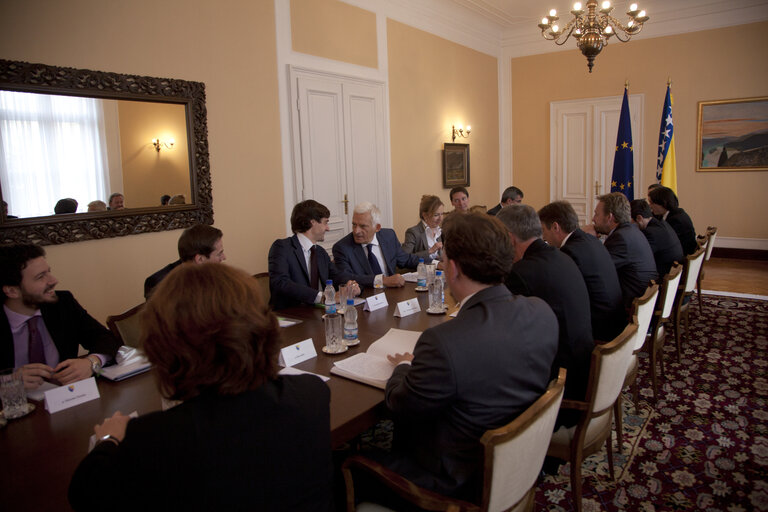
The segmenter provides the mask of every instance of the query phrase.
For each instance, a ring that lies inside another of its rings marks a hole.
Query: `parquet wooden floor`
[[[704,264],[704,276],[702,286],[703,290],[733,292],[768,296],[768,261],[722,258],[713,257]]]

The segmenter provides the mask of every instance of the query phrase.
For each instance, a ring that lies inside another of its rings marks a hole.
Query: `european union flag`
[[[611,192],[622,192],[630,201],[634,199],[633,179],[633,153],[630,112],[629,110],[627,89],[625,88],[621,110],[617,138],[611,183]]]

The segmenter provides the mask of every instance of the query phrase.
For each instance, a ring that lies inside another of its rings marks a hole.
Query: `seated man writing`
[[[502,283],[510,270],[514,255],[506,229],[493,217],[480,213],[450,215],[443,228],[446,286],[460,305],[457,318],[423,331],[412,353],[389,355],[390,361],[397,365],[385,388],[385,401],[395,420],[394,446],[391,454],[380,454],[383,463],[418,485],[442,494],[477,502],[482,475],[483,454],[479,440],[485,431],[507,424],[534,402],[545,390],[550,380],[550,370],[558,348],[557,319],[548,305],[539,298],[512,295]]]
[[[394,231],[390,229],[381,227],[381,212],[375,205],[369,202],[364,202],[357,205],[353,213],[352,232],[334,244],[332,252],[339,272],[363,286],[374,287],[402,287],[405,282],[404,277],[396,272],[398,267],[412,269],[417,267],[419,258],[415,255],[405,253]],[[429,263],[431,259],[426,259],[424,263]]]
[[[314,200],[306,200],[295,205],[291,217],[291,228],[295,235],[288,238],[276,240],[270,249],[269,254],[270,303],[275,310],[302,304],[313,304],[322,302],[323,292],[326,280],[333,280],[334,284],[342,284],[342,278],[324,248],[317,244],[324,241],[325,233],[330,230],[328,225],[330,214],[328,208]],[[355,281],[349,280],[345,282],[354,296],[359,295],[360,289]]]
[[[104,327],[87,313],[68,291],[54,291],[58,281],[52,274],[43,250],[40,246],[19,244],[0,247],[0,283],[4,303],[0,316],[0,367],[22,368],[24,384],[27,389],[36,389],[46,380],[52,380],[61,385],[82,380],[100,372],[102,366],[112,360],[120,347],[119,341]],[[87,349],[89,354],[81,358],[77,357],[79,344]]]
[[[219,263],[226,260],[223,245],[223,234],[221,230],[208,225],[199,224],[186,229],[179,238],[178,245],[179,259],[167,265],[147,278],[144,284],[144,291],[145,299],[149,299],[153,290],[171,271],[182,263],[190,261],[198,264],[203,263]]]

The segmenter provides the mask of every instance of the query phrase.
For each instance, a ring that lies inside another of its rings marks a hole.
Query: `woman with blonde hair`
[[[332,510],[332,468],[330,444],[329,387],[314,375],[278,376],[277,357],[281,343],[278,322],[261,297],[256,280],[244,272],[225,265],[196,265],[188,263],[178,266],[158,285],[142,313],[142,347],[153,365],[160,393],[166,398],[183,402],[167,411],[149,413],[133,419],[118,412],[93,429],[100,441],[78,467],[70,484],[69,500],[75,510],[102,510],[106,504],[119,510],[140,510],[147,507],[160,510]]]
[[[407,229],[402,247],[406,253],[417,255],[419,258],[439,260],[442,247],[441,236],[441,226],[444,215],[444,206],[439,197],[432,195],[422,195],[419,207],[419,216],[421,220],[418,224]]]

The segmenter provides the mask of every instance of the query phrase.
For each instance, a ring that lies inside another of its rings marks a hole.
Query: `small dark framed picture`
[[[443,158],[443,184],[444,188],[451,188],[457,186],[470,186],[470,163],[469,144],[455,143],[444,143]]]

